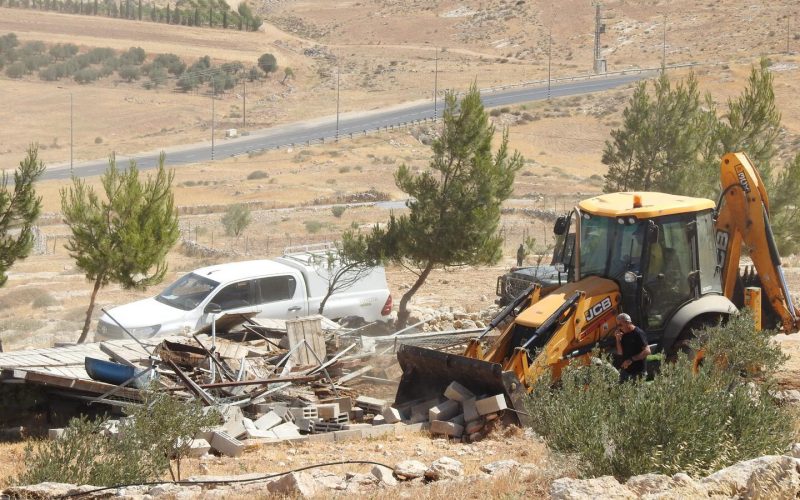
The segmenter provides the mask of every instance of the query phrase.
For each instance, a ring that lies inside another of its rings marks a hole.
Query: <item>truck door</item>
[[[307,302],[302,285],[298,286],[297,278],[292,275],[279,275],[256,279],[259,296],[258,302],[261,310],[256,317],[274,319],[289,319],[308,315]]]

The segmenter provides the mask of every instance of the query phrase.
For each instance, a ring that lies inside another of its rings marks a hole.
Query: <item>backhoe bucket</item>
[[[454,354],[408,345],[401,345],[396,355],[403,372],[395,399],[397,405],[416,400],[424,400],[441,397],[449,384],[455,380],[479,397],[483,396],[487,397],[502,393],[506,396],[506,401],[511,411],[513,423],[527,425],[528,421],[523,404],[527,392],[513,372],[504,372],[500,364],[489,362]]]

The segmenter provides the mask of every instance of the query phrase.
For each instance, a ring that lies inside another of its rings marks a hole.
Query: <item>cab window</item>
[[[227,285],[211,300],[225,310],[234,309],[254,305],[255,302],[252,291],[251,280],[246,280]]]
[[[260,304],[280,301],[290,299],[294,297],[297,286],[296,277],[289,275],[277,276],[261,278],[257,280],[258,286],[260,290]]]

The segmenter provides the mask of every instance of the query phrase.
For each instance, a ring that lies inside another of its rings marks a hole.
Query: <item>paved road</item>
[[[336,116],[330,116],[311,122],[304,122],[255,131],[247,136],[215,142],[214,159],[221,159],[250,152],[297,144],[332,140],[336,135]],[[433,103],[429,101],[405,106],[371,112],[340,115],[339,128],[340,137],[364,133],[384,128],[434,118]],[[584,94],[606,90],[651,76],[652,73],[644,72],[632,74],[589,79],[551,85],[550,96],[555,97]],[[485,107],[494,107],[546,99],[548,95],[547,86],[542,86],[481,93]],[[211,160],[211,143],[207,142],[165,148],[168,166],[172,167]],[[74,164],[74,173],[80,177],[99,175],[107,169],[107,158]],[[150,151],[127,156],[117,155],[118,165],[125,165],[129,158],[134,158],[141,170],[152,168],[157,164],[158,151]],[[41,179],[64,179],[70,176],[68,164],[46,170]],[[440,101],[437,113],[441,116],[442,106]]]

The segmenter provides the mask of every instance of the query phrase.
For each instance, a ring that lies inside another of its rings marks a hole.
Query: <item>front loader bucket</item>
[[[479,397],[483,396],[487,397],[502,393],[506,396],[506,402],[513,412],[512,422],[527,425],[528,421],[523,404],[527,392],[514,373],[509,371],[504,372],[500,364],[489,362],[454,354],[408,345],[401,345],[397,353],[397,357],[403,373],[395,398],[396,405],[416,400],[424,400],[441,397],[449,384],[455,380]]]

